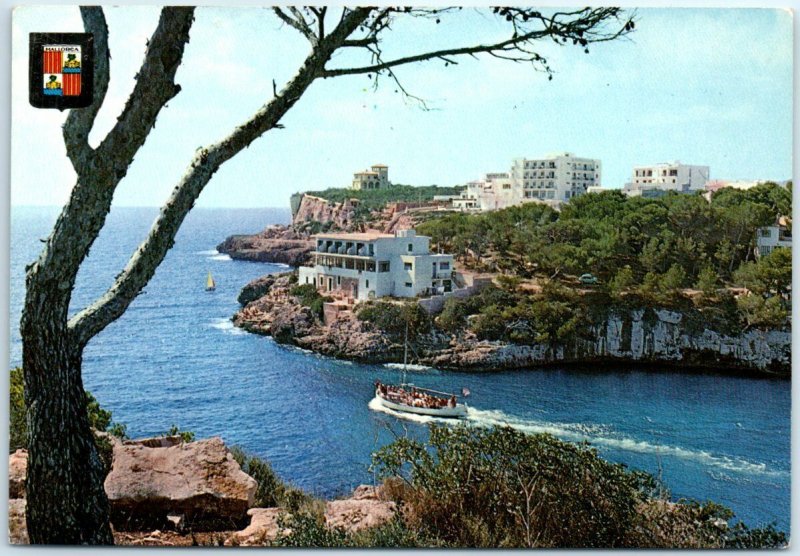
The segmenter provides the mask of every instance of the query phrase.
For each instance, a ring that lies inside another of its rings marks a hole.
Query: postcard
[[[12,11],[9,536],[10,544],[342,548],[783,548],[790,542],[791,404],[793,23],[790,9],[623,7],[120,6],[19,6]]]

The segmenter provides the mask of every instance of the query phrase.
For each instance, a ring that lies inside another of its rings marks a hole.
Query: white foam
[[[213,256],[209,257],[210,260],[219,261],[230,261],[233,259],[227,254],[218,254]]]
[[[220,253],[215,249],[211,249],[213,250],[208,250],[195,252],[195,254],[204,255],[217,255]]]
[[[396,411],[385,407],[381,404],[377,397],[375,397],[369,402],[368,406],[371,410],[384,413],[395,417],[423,424],[436,423],[450,423],[457,422],[457,420],[446,418],[441,418],[432,416],[422,415]]]
[[[714,454],[701,450],[693,450],[670,445],[656,444],[624,437],[597,435],[598,432],[608,432],[608,427],[604,425],[590,425],[577,423],[552,423],[521,419],[506,414],[501,411],[481,410],[469,407],[468,414],[469,420],[480,426],[508,426],[527,433],[548,433],[562,439],[574,441],[587,441],[594,445],[627,451],[671,456],[693,461],[712,467],[729,471],[770,476],[787,475],[784,471],[769,470],[765,463],[753,462],[740,458]]]
[[[246,334],[246,332],[240,328],[236,327],[230,319],[226,318],[220,318],[215,320],[209,324],[210,327],[231,334],[235,335]]]
[[[287,264],[283,263],[269,263],[272,264],[274,266],[281,268],[291,268],[291,266]]]
[[[431,367],[419,364],[409,364],[405,365],[401,363],[387,363],[383,365],[388,368],[398,369],[402,370],[404,367],[411,371],[417,371],[421,372],[433,370],[433,368]]]
[[[497,426],[508,426],[528,434],[548,433],[563,440],[578,442],[588,441],[591,445],[633,452],[675,457],[700,463],[706,466],[731,472],[767,476],[786,476],[787,472],[767,469],[766,463],[748,461],[742,458],[713,454],[709,452],[641,441],[629,438],[608,436],[611,431],[609,425],[577,423],[554,423],[524,419],[509,415],[499,410],[484,410],[468,407],[467,423],[474,426],[488,427]],[[448,423],[458,422],[453,420],[398,412],[383,407],[377,399],[373,397],[368,408],[400,418],[424,424],[433,422]]]

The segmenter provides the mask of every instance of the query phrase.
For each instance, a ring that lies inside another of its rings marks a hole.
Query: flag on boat
[[[470,393],[471,393],[469,389],[465,387],[463,387],[462,390],[462,396],[466,397],[470,395]]]

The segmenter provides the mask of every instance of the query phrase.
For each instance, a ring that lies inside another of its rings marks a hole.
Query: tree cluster
[[[420,233],[431,236],[434,244],[454,254],[468,266],[513,274],[524,277],[543,276],[554,278],[591,273],[620,289],[641,283],[664,290],[688,287],[700,282],[707,288],[712,283],[741,285],[742,275],[735,272],[743,263],[755,261],[754,248],[757,228],[774,224],[778,216],[791,216],[791,189],[767,182],[748,190],[723,189],[715,193],[709,202],[701,195],[668,194],[656,199],[638,197],[628,198],[619,191],[583,195],[572,200],[558,212],[543,204],[531,203],[482,214],[452,214],[424,222],[417,227]]]

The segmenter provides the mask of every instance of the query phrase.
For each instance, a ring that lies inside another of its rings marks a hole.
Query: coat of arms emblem
[[[68,34],[32,33],[30,44],[30,74],[29,87],[31,105],[42,108],[79,108],[88,106],[92,99],[91,91],[93,74],[92,67],[93,44],[91,34],[73,33]]]

